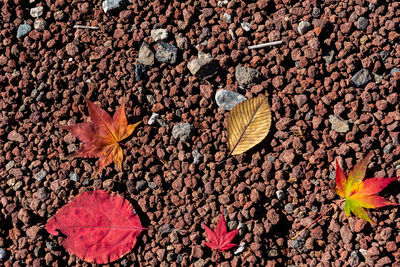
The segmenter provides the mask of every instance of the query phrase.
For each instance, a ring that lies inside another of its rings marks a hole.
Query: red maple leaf
[[[203,223],[203,225],[206,231],[207,236],[210,241],[211,242],[204,242],[204,244],[214,250],[217,250],[216,265],[217,267],[219,251],[226,251],[235,246],[237,245],[232,243],[231,243],[239,229],[229,232],[227,232],[226,224],[223,216],[222,213],[220,219],[217,224],[216,230],[215,232],[208,227]]]
[[[85,261],[98,264],[105,264],[117,260],[132,250],[136,243],[136,239],[145,228],[142,227],[139,217],[129,202],[121,196],[101,190],[83,192],[77,196],[69,203],[60,208],[52,218],[50,218],[46,225],[46,230],[53,235],[59,235],[58,229],[67,236],[62,243],[65,249],[79,258]]]
[[[100,171],[112,162],[114,162],[118,169],[121,170],[123,158],[123,152],[119,142],[130,136],[136,127],[140,122],[128,125],[127,119],[125,113],[125,99],[124,97],[123,102],[112,117],[104,110],[100,107],[94,104],[89,99],[85,98],[87,105],[91,122],[75,124],[61,127],[69,131],[80,140],[84,143],[74,155],[75,157],[92,158],[99,158],[97,165],[98,165],[97,169],[92,176],[93,177],[100,173]]]

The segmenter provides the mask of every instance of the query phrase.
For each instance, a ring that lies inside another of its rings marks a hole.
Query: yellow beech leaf
[[[227,126],[228,130],[228,145],[232,155],[238,155],[250,149],[259,143],[268,135],[271,125],[271,111],[267,96],[263,95],[259,95],[258,97],[252,98],[242,102],[235,106],[230,113]]]

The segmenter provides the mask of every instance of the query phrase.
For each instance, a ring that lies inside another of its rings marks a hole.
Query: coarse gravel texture
[[[353,216],[346,220],[342,207],[330,212],[294,241],[289,238],[339,199],[332,190],[336,159],[346,171],[371,150],[375,152],[366,176],[400,176],[399,112],[400,54],[400,3],[396,1],[260,0],[253,3],[242,1],[151,1],[137,0],[105,13],[101,1],[50,0],[44,1],[12,0],[0,2],[0,226],[0,266],[90,266],[67,252],[61,244],[64,237],[50,236],[43,227],[47,221],[61,207],[81,192],[101,188],[122,194],[132,202],[147,230],[141,235],[135,248],[112,266],[209,266],[215,263],[216,253],[202,244],[206,237],[202,222],[214,229],[222,211],[231,230],[242,226],[234,242],[245,247],[235,255],[236,248],[220,254],[220,266],[397,266],[400,261],[399,208],[390,207],[369,211],[377,225],[371,225]],[[123,172],[117,172],[112,164],[94,179],[90,179],[96,160],[68,158],[79,146],[79,141],[59,126],[88,121],[87,109],[81,93],[112,114],[126,95],[126,114],[130,123],[144,121],[125,142],[138,150],[124,149]],[[215,94],[219,88],[240,93],[249,98],[268,92],[273,116],[271,132],[263,142],[240,156],[229,156],[226,127],[229,112],[216,105]],[[214,76],[207,80],[191,74],[186,64],[205,53],[214,58],[218,67]],[[166,59],[137,67],[139,50],[145,41],[154,53],[162,45]],[[262,75],[248,88],[240,88],[234,74],[237,66],[254,69]],[[393,202],[400,202],[400,184],[396,181],[382,193]],[[351,78],[362,69],[367,70],[371,78],[363,85],[355,86]],[[192,127],[186,138],[173,138],[174,126],[183,124]],[[166,29],[169,35],[163,44],[155,42],[151,35],[152,29]],[[282,39],[282,45],[250,51],[248,46]],[[301,35],[297,27],[302,21],[311,23],[309,30]],[[332,126],[338,122],[348,124],[348,131],[336,131]],[[76,29],[73,25],[91,25],[99,29]],[[43,13],[39,15],[30,9],[43,5]],[[166,165],[146,154],[152,154],[167,161]],[[151,125],[147,123],[153,114],[158,114]]]

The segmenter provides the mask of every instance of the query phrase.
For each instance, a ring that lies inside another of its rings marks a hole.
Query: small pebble
[[[279,200],[283,200],[285,197],[285,192],[282,190],[278,190],[276,191],[276,195],[278,199]]]
[[[294,205],[291,203],[287,203],[289,204],[286,204],[284,208],[287,214],[292,214],[294,210]]]
[[[368,19],[367,19],[364,17],[359,17],[357,21],[357,29],[360,30],[365,30],[367,27],[369,22]]]
[[[332,129],[339,133],[345,133],[349,131],[350,130],[349,123],[346,121],[334,115],[330,115],[329,117],[329,121],[331,124]]]
[[[223,19],[226,23],[230,24],[232,22],[232,18],[231,14],[225,12],[223,15]]]
[[[178,53],[177,47],[174,46],[174,45],[162,42],[160,42],[157,48],[156,55],[155,54],[156,59],[160,62],[173,64],[176,62],[177,56],[177,51]]]
[[[147,184],[148,183],[144,180],[140,180],[136,182],[136,190],[139,191],[140,191],[146,188]]]
[[[352,82],[358,87],[360,87],[364,85],[370,81],[371,77],[371,76],[368,70],[366,69],[362,69],[356,73],[351,79]]]
[[[71,172],[69,175],[69,179],[74,182],[77,182],[78,178],[78,176],[75,172]]]
[[[157,186],[154,182],[149,182],[148,185],[149,188],[154,190],[155,188],[156,190]]]
[[[302,35],[303,35],[308,32],[311,28],[311,24],[307,21],[301,21],[298,26],[298,32]]]
[[[248,99],[244,96],[240,94],[235,92],[222,89],[222,90],[217,91],[216,96],[215,94],[215,99],[218,106],[226,110],[231,110],[238,104]]]
[[[251,26],[249,22],[242,22],[241,25],[242,29],[247,32],[249,32],[251,30]]]
[[[381,51],[379,52],[381,53],[379,53],[382,60],[383,61],[384,61],[388,58],[389,54],[389,51],[383,50]]]
[[[241,242],[238,247],[234,252],[235,255],[237,255],[244,251],[246,243],[247,242]]]
[[[321,11],[318,7],[314,7],[312,11],[312,15],[315,19],[316,18],[320,17]]]
[[[187,66],[192,75],[196,75],[198,77],[202,79],[206,79],[213,76],[217,71],[218,68],[216,64],[214,59],[209,57],[207,58],[202,57],[200,58],[196,58],[190,61]]]
[[[154,29],[152,30],[151,31],[151,36],[155,42],[157,42],[164,41],[168,39],[168,33],[166,29]]]
[[[145,66],[139,63],[135,65],[135,81],[138,82],[144,79],[146,75],[146,70]]]
[[[47,174],[47,172],[43,169],[42,168],[39,172],[34,175],[34,178],[39,182],[45,178]]]
[[[5,249],[4,248],[0,248],[0,260],[2,260],[6,257],[7,253]]]
[[[194,126],[189,123],[181,123],[173,126],[172,133],[173,138],[178,139],[185,142],[186,141],[190,138],[193,127]]]
[[[56,248],[56,244],[54,242],[50,241],[46,241],[46,248],[51,251],[52,250]]]
[[[240,65],[238,65],[235,70],[235,77],[239,85],[246,88],[250,88],[254,85],[259,82],[262,76],[260,72],[255,69],[251,68],[247,68]]]
[[[43,13],[43,6],[39,6],[37,7],[31,8],[30,11],[30,15],[35,18],[36,18],[40,17]]]
[[[198,150],[194,150],[192,151],[193,163],[197,165],[198,164],[202,161],[203,157],[203,156]]]
[[[12,167],[13,169],[13,167],[15,163],[15,161],[11,160],[13,161],[9,161],[6,165],[5,167],[6,171],[9,171]]]
[[[129,1],[117,0],[104,0],[102,4],[103,11],[106,13],[110,11],[119,9],[125,7],[128,2]]]
[[[30,32],[32,27],[28,24],[25,21],[22,25],[21,23],[18,28],[16,37],[19,38],[20,38],[26,35]]]
[[[147,43],[143,42],[139,50],[138,59],[138,61],[144,65],[151,66],[154,64],[154,60],[155,56],[153,51],[151,47]]]
[[[148,121],[148,125],[153,125],[159,117],[160,115],[157,113],[152,113],[152,114],[149,119]]]
[[[323,50],[322,52],[322,56],[326,64],[328,65],[332,63],[334,58],[334,54],[335,54],[334,50]]]

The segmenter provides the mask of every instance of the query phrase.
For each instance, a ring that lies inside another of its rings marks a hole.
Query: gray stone
[[[83,185],[85,186],[89,184],[89,180],[88,179],[84,179],[82,182],[82,186]]]
[[[222,89],[222,90],[217,91],[216,96],[215,94],[215,99],[218,106],[226,110],[231,110],[238,104],[248,99],[244,96],[240,94],[235,92]]]
[[[314,7],[312,11],[312,15],[315,19],[316,18],[320,17],[321,11],[318,7]]]
[[[152,115],[150,117],[148,121],[148,125],[153,125],[159,117],[159,114],[157,113],[152,113]]]
[[[351,79],[352,82],[358,87],[360,87],[364,85],[370,81],[371,80],[371,76],[368,70],[366,69],[362,69],[356,73]]]
[[[103,11],[106,13],[110,11],[117,10],[122,8],[126,6],[127,5],[127,1],[125,0],[104,0],[102,4]]]
[[[154,64],[154,60],[155,56],[152,48],[145,42],[143,42],[139,50],[138,60],[141,64],[149,66],[151,66]]]
[[[15,183],[13,187],[13,190],[16,191],[17,191],[22,187],[23,183],[22,181],[19,181]]]
[[[242,22],[241,25],[242,29],[247,32],[249,32],[251,30],[251,26],[249,22]]]
[[[400,69],[396,67],[392,68],[392,69],[390,73],[392,76],[395,76],[395,73],[400,72]]]
[[[181,123],[173,126],[172,133],[173,138],[178,139],[182,141],[187,141],[190,137],[192,132],[193,126],[189,123],[184,122],[186,123]]]
[[[367,27],[369,23],[368,19],[364,17],[359,17],[357,21],[357,29],[360,30],[365,30]]]
[[[35,174],[34,173],[34,178],[39,182],[45,178],[47,174],[47,173],[48,172],[43,169],[40,170],[40,171]]]
[[[69,179],[74,182],[77,182],[78,178],[78,176],[75,172],[71,172],[69,175]]]
[[[43,13],[43,6],[39,6],[37,7],[31,8],[30,11],[30,15],[35,18],[36,18],[40,17]]]
[[[339,133],[345,133],[349,131],[350,130],[349,123],[346,121],[334,115],[330,115],[329,117],[329,121],[331,124],[331,128],[334,130]]]
[[[146,76],[146,69],[144,65],[139,63],[140,64],[135,64],[135,81],[139,82],[139,81],[143,80]]]
[[[146,188],[147,184],[147,181],[143,180],[140,180],[136,182],[136,190],[139,191],[140,191]]]
[[[246,87],[244,88],[249,88],[261,80],[261,78],[262,74],[256,70],[252,68],[247,68],[240,65],[238,65],[235,70],[235,77],[238,82],[239,86]]]
[[[194,150],[192,151],[193,163],[197,165],[198,164],[202,161],[203,157],[203,156],[198,150]]]
[[[383,50],[381,51],[379,52],[381,53],[379,53],[382,60],[383,61],[384,61],[388,58],[389,54],[389,51]]]
[[[17,31],[17,38],[20,38],[26,35],[30,32],[32,27],[28,24],[25,22],[21,24],[20,24]]]
[[[198,77],[202,79],[206,79],[213,76],[217,71],[218,67],[213,58],[195,58],[189,62],[187,66],[192,75],[196,75]]]
[[[166,29],[154,29],[152,30],[151,31],[151,36],[153,39],[153,40],[157,42],[164,41],[167,39],[168,39],[168,33]]]
[[[328,65],[332,63],[334,58],[334,54],[335,54],[334,50],[323,50],[322,55],[323,58],[326,64]]]
[[[302,35],[303,35],[308,32],[311,28],[311,26],[310,22],[306,21],[301,21],[298,26],[298,32]]]
[[[56,248],[57,246],[54,242],[50,241],[46,241],[46,248],[51,251],[52,250]]]
[[[7,253],[5,249],[4,248],[0,248],[0,260],[2,260],[6,257]]]
[[[294,205],[291,203],[287,203],[289,204],[286,204],[284,208],[287,214],[292,214],[294,210]]]
[[[177,47],[171,44],[160,42],[157,48],[156,55],[155,54],[156,59],[160,62],[174,64],[176,61],[177,55],[177,51],[178,51]]]
[[[276,193],[278,200],[283,200],[285,197],[285,192],[282,190],[277,190]]]
[[[230,24],[232,22],[232,18],[231,14],[225,12],[223,15],[222,19],[227,23]]]
[[[304,246],[305,242],[304,238],[300,236],[300,237],[297,238],[290,243],[290,247],[295,249],[299,251],[300,252],[302,252],[304,250]]]

